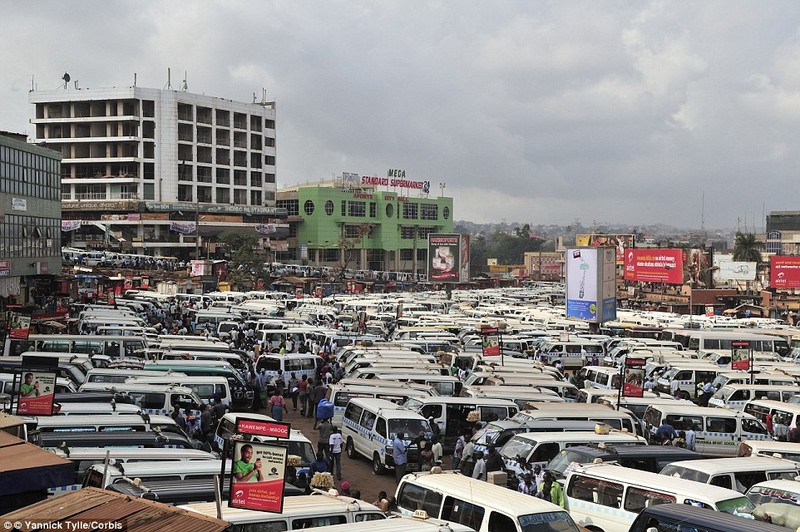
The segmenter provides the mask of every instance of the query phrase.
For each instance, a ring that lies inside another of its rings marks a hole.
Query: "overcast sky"
[[[57,89],[64,72],[88,88],[132,85],[135,72],[141,87],[163,88],[172,67],[172,86],[179,88],[186,70],[189,91],[248,102],[265,87],[270,100],[277,100],[278,186],[327,179],[344,171],[385,177],[388,168],[405,169],[407,179],[430,181],[433,196],[446,182],[445,194],[454,198],[454,218],[484,223],[500,221],[545,224],[667,223],[681,227],[699,227],[704,204],[706,228],[735,227],[738,218],[761,230],[764,210],[800,210],[800,2],[788,1],[455,1],[184,1],[76,1],[4,2],[0,28],[3,71],[0,77],[0,129],[30,133],[28,94],[32,79],[39,90]]]

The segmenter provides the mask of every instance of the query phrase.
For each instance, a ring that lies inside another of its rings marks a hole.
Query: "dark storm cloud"
[[[456,201],[455,217],[480,222],[500,220],[540,223],[568,223],[576,219],[611,223],[699,225],[704,192],[706,225],[733,226],[737,218],[766,209],[798,209],[791,192],[800,166],[800,46],[797,23],[800,5],[790,1],[744,2],[404,2],[301,1],[295,2],[7,2],[0,30],[6,65],[0,88],[3,103],[0,129],[30,132],[27,93],[33,75],[38,89],[56,89],[65,70],[85,88],[130,85],[136,71],[139,86],[163,88],[172,67],[172,86],[179,89],[186,71],[189,91],[249,102],[264,87],[278,106],[278,185],[327,179],[344,171],[383,176],[388,168],[404,168],[411,179],[429,179],[436,194],[441,181]]]

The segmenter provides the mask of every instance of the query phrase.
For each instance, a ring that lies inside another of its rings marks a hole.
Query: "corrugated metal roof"
[[[0,496],[18,493],[25,491],[33,491],[55,486],[74,484],[75,480],[75,474],[74,465],[69,461],[39,447],[7,434],[0,431]]]
[[[55,526],[45,527],[46,523],[67,522],[80,522],[121,523],[125,532],[162,532],[170,530],[190,530],[194,532],[222,532],[230,526],[228,522],[153,501],[138,499],[109,491],[92,488],[84,488],[77,491],[42,501],[0,517],[0,521],[9,522],[21,522],[23,532],[44,528],[55,529]],[[25,528],[26,521],[37,528]]]

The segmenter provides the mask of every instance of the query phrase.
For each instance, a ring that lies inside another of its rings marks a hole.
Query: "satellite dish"
[[[69,74],[65,72],[62,78],[62,79],[65,83],[69,83],[71,79],[70,75]]]

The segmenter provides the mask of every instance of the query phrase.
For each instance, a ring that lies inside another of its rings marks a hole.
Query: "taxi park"
[[[401,380],[414,388],[414,395],[386,394],[390,401],[405,402],[438,424],[413,444],[423,446],[435,431],[452,443],[462,431],[502,422],[502,441],[496,442],[498,452],[510,459],[510,444],[531,451],[526,461],[547,465],[566,452],[551,431],[576,429],[575,445],[608,451],[632,444],[687,446],[698,454],[681,469],[660,463],[670,473],[660,476],[654,465],[637,467],[635,459],[570,464],[559,478],[565,503],[534,511],[550,517],[535,519],[514,514],[494,499],[492,483],[515,491],[523,473],[517,461],[507,470],[489,472],[486,482],[476,484],[459,473],[450,473],[437,484],[435,475],[452,464],[448,453],[441,464],[426,463],[420,451],[415,478],[432,477],[424,488],[473,506],[483,502],[486,521],[445,506],[421,506],[429,519],[442,519],[478,530],[502,530],[497,521],[509,518],[519,531],[574,530],[576,525],[600,532],[644,530],[640,514],[657,523],[670,517],[647,513],[659,505],[682,504],[709,509],[709,528],[720,512],[741,520],[743,530],[769,518],[776,530],[800,527],[797,492],[792,491],[800,445],[791,441],[800,410],[794,401],[800,367],[786,355],[800,339],[800,331],[776,320],[752,320],[619,310],[615,320],[592,332],[585,322],[566,319],[564,307],[551,304],[563,286],[535,284],[522,288],[452,291],[449,300],[444,292],[343,295],[292,301],[272,298],[266,306],[263,294],[227,293],[213,307],[245,331],[267,320],[278,345],[262,342],[257,350],[238,350],[210,335],[174,339],[143,331],[146,347],[140,356],[106,359],[79,352],[58,355],[55,381],[81,388],[81,371],[67,371],[64,365],[85,368],[88,362],[141,373],[164,353],[182,349],[221,355],[210,367],[233,367],[224,359],[238,353],[246,370],[243,380],[252,393],[252,371],[267,351],[301,353],[331,345],[329,362],[359,360],[352,374],[346,374],[348,397],[373,397],[368,390],[389,388]],[[36,447],[37,433],[58,429],[30,414],[19,422],[7,415],[0,441],[0,474],[6,521],[39,499],[42,506],[75,494],[96,501],[97,489],[83,487],[70,456],[91,443],[65,444],[62,449]],[[165,448],[164,439],[180,440],[180,427],[153,430],[164,408],[148,413],[147,394],[135,392],[135,386],[149,386],[138,373],[119,394],[112,384],[85,397],[107,392],[97,403],[130,402],[141,408],[140,426],[130,422],[130,431],[148,434],[155,447]],[[155,375],[173,375],[181,384],[179,405],[196,408],[201,390],[191,388],[193,382],[214,383],[213,379],[189,379],[176,360],[167,371],[154,368]],[[170,300],[154,292],[139,291],[118,300],[117,308],[100,306],[85,318],[111,322],[126,300],[169,306]],[[457,408],[418,398],[426,389],[433,398],[443,390],[459,390],[466,406]],[[390,476],[375,476],[363,485],[408,499]],[[218,464],[224,449],[183,436]],[[100,415],[93,421],[64,433],[64,443],[76,432],[105,431]],[[11,375],[30,362],[5,356],[0,371]],[[501,420],[489,405],[505,401],[520,413]],[[209,491],[198,490],[190,502],[216,500],[212,483]],[[372,455],[344,460],[343,469],[358,463],[370,467]],[[318,439],[304,419],[296,438]],[[471,485],[472,499],[465,499],[460,487],[452,486],[450,478]],[[172,456],[152,462],[163,470],[179,466]],[[18,400],[7,385],[9,411],[15,414]],[[47,497],[47,490],[68,485],[70,493]],[[142,497],[158,500],[157,490],[138,490]],[[471,389],[470,375],[482,375],[482,386]],[[652,405],[639,408],[636,397],[652,397]],[[441,377],[454,378],[459,387],[443,387]],[[598,404],[586,405],[576,391],[583,391]],[[291,349],[279,348],[281,334],[291,342]],[[647,329],[650,338],[636,338],[636,328]],[[632,442],[608,436],[628,432]],[[214,526],[235,526],[228,521],[213,521]],[[765,398],[777,404],[768,409],[761,404]],[[412,525],[402,522],[397,530],[413,530]],[[488,388],[497,386],[504,393],[492,395]],[[127,408],[108,416],[129,416]],[[49,354],[37,351],[38,363]],[[790,484],[768,487],[781,479]],[[347,403],[332,405],[344,412]],[[769,442],[783,446],[772,452]],[[60,394],[63,404],[74,401]]]

